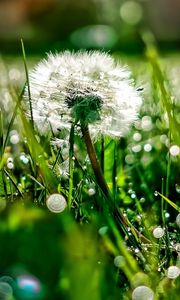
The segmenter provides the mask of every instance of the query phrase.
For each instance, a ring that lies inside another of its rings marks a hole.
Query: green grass
[[[177,245],[180,241],[179,229],[176,219],[180,209],[180,187],[179,175],[180,157],[169,154],[170,145],[180,145],[179,87],[177,80],[177,67],[179,63],[179,57],[164,58],[160,60],[153,48],[149,47],[145,60],[135,59],[129,62],[132,67],[138,87],[143,87],[142,95],[144,99],[139,119],[130,130],[128,136],[119,140],[113,140],[107,137],[98,139],[94,145],[104,173],[104,176],[113,195],[114,202],[130,221],[129,227],[134,226],[150,241],[146,245],[138,239],[135,232],[119,227],[107,208],[104,196],[97,184],[81,136],[74,135],[72,127],[70,138],[71,147],[65,155],[65,150],[52,145],[52,136],[43,137],[33,129],[33,124],[27,119],[21,106],[21,92],[28,77],[28,69],[35,64],[29,57],[25,59],[26,73],[23,66],[23,59],[2,59],[0,63],[2,72],[0,76],[0,138],[1,142],[0,153],[0,253],[1,259],[0,264],[1,276],[10,276],[14,279],[12,284],[14,293],[12,299],[45,299],[101,300],[132,299],[132,292],[136,287],[144,285],[150,287],[154,292],[154,299],[179,299],[180,276],[173,280],[167,277],[167,268],[172,265],[180,266]],[[21,294],[17,286],[17,276],[31,273],[41,281],[41,292],[28,297],[29,292]],[[54,214],[49,211],[46,205],[47,196],[54,193],[62,193],[70,205],[63,213]],[[159,239],[154,238],[153,229],[159,226],[164,227],[165,235]],[[68,157],[72,158],[66,169],[70,176],[62,175],[62,168]],[[120,256],[118,268],[114,262],[114,258]],[[64,138],[63,133],[59,133],[59,138]],[[122,59],[128,64],[128,58]],[[9,165],[12,160],[13,166]]]

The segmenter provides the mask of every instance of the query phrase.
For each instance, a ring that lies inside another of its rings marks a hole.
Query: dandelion
[[[66,51],[57,55],[49,54],[47,58],[38,64],[34,70],[30,74],[30,85],[33,116],[34,121],[38,129],[42,134],[46,133],[52,129],[56,133],[58,129],[69,128],[72,120],[77,123],[90,124],[90,131],[93,133],[99,133],[112,136],[121,136],[127,133],[130,124],[136,120],[138,111],[141,104],[141,98],[135,88],[129,69],[117,63],[110,55],[96,51],[92,52],[81,52],[73,53]],[[24,97],[28,103],[28,94],[26,90]]]
[[[72,164],[73,148],[72,141],[75,127],[81,131],[97,182],[107,200],[108,206],[120,223],[127,227],[128,222],[115,206],[111,193],[102,173],[91,138],[90,134],[100,134],[118,137],[126,134],[130,125],[137,119],[138,111],[142,102],[140,97],[134,86],[130,71],[115,61],[110,55],[96,51],[92,52],[81,51],[76,53],[66,52],[54,55],[50,54],[46,59],[39,63],[35,69],[29,76],[30,81],[31,99],[28,99],[28,91],[26,90],[24,97],[26,103],[31,100],[33,119],[39,131],[43,134],[51,130],[55,133],[59,130],[66,129],[70,130],[69,148],[69,191],[68,204],[71,208],[72,194]]]

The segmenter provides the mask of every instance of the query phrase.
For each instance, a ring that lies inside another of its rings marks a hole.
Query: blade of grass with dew
[[[151,65],[153,70],[154,76],[156,79],[162,96],[161,98],[163,107],[167,113],[171,134],[172,132],[172,137],[174,141],[178,146],[180,142],[180,126],[177,122],[175,118],[173,118],[172,107],[173,109],[173,103],[171,103],[171,96],[170,91],[167,90],[165,79],[165,76],[164,76],[158,61],[158,55],[156,50],[154,46],[150,45],[148,43],[146,44],[147,48],[146,55]]]
[[[23,39],[21,39],[21,44],[23,57],[25,72],[26,77],[26,81],[28,92],[29,104],[30,112],[32,127],[34,130],[33,112],[32,110],[31,95],[30,88],[29,75],[27,66],[26,57],[25,49],[23,41]]]
[[[172,201],[165,196],[158,192],[156,193],[159,195],[167,202],[176,210],[179,212],[180,212],[180,207],[177,205]]]
[[[164,199],[165,198],[161,197],[161,214],[163,227],[165,227],[165,222],[164,207]],[[162,178],[161,191],[162,196],[164,193],[164,178]]]
[[[21,196],[23,199],[23,195],[19,189],[17,184],[16,184],[15,180],[5,168],[4,171],[6,175],[9,179],[15,188]]]
[[[8,126],[6,135],[4,140],[3,147],[3,153],[4,153],[6,145],[7,145],[7,141],[8,141],[10,131],[14,123],[15,117],[16,119],[17,112],[20,105],[20,101],[21,102],[24,91],[25,85],[24,86],[21,92],[17,102],[16,103],[13,113]],[[11,94],[13,97],[14,92],[12,88],[11,89]]]
[[[168,154],[167,165],[166,176],[166,180],[165,193],[166,197],[168,197],[169,191],[169,183],[170,177],[171,161],[171,156],[169,151]],[[169,131],[169,141],[171,145],[171,134]]]
[[[124,244],[124,242],[114,222],[110,217],[109,220],[109,224],[112,231],[116,240],[117,245],[120,252],[124,257],[127,263],[127,268],[129,268],[129,271],[133,274],[137,273],[139,269],[136,261],[132,255],[129,252]]]

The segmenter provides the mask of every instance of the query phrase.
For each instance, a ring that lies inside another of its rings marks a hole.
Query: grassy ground
[[[61,193],[68,200],[69,184],[68,166],[69,160],[69,151],[65,143],[60,149],[51,143],[52,136],[43,136],[33,131],[19,104],[19,96],[26,80],[22,58],[2,58],[0,62],[1,69],[0,80],[0,138],[1,142],[0,155],[0,258],[0,291],[5,299],[48,299],[99,300],[132,299],[137,300],[142,299],[179,299],[180,279],[179,273],[180,237],[179,231],[180,220],[177,216],[180,211],[180,188],[179,157],[180,131],[179,74],[180,60],[178,56],[162,57],[160,63],[154,49],[149,49],[145,59],[129,59],[123,56],[122,61],[131,66],[136,80],[137,87],[142,88],[143,102],[139,120],[133,125],[126,138],[114,140],[110,138],[98,139],[95,144],[97,155],[104,169],[104,176],[113,194],[114,201],[130,222],[129,228],[119,228],[112,215],[108,212],[103,195],[96,182],[85,148],[80,137],[76,135],[74,142],[73,165],[72,198],[71,207],[58,214],[49,211],[46,204],[47,197],[54,193]],[[131,230],[133,224],[149,241],[145,244]],[[38,58],[27,58],[28,70],[34,65]],[[145,285],[150,290],[142,290]],[[170,265],[178,268],[169,269]],[[155,231],[157,227],[162,228]]]

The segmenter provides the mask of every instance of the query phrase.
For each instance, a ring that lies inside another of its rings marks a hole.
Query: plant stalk
[[[96,155],[95,149],[90,136],[89,132],[88,125],[84,126],[84,124],[81,124],[81,129],[84,141],[86,145],[87,151],[87,152],[89,156],[96,180],[103,193],[107,200],[107,203],[108,207],[113,214],[115,218],[120,224],[127,232],[127,227],[130,227],[132,232],[136,239],[139,238],[145,243],[150,243],[150,241],[145,237],[134,227],[132,225],[125,217],[120,211],[117,205],[115,203],[114,205],[113,197],[106,182],[100,167],[100,165]]]

